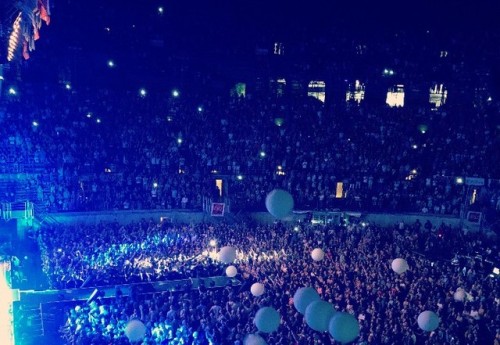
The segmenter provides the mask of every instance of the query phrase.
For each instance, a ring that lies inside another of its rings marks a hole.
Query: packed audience
[[[332,302],[336,309],[353,314],[359,321],[362,330],[356,344],[492,344],[494,338],[500,341],[500,281],[497,276],[490,278],[491,268],[487,261],[500,262],[498,244],[477,233],[463,234],[456,229],[431,223],[397,224],[393,227],[385,228],[363,223],[336,226],[286,225],[204,224],[184,226],[143,221],[123,228],[116,224],[60,228],[57,237],[50,231],[40,234],[46,271],[54,285],[63,288],[81,281],[85,275],[93,274],[97,277],[89,286],[130,281],[132,275],[146,280],[163,279],[170,270],[180,272],[185,276],[223,274],[225,267],[210,253],[217,250],[211,240],[216,240],[216,246],[232,245],[239,251],[235,263],[243,286],[147,294],[136,294],[99,299],[91,304],[68,305],[64,333],[69,344],[127,344],[123,329],[128,320],[139,319],[147,325],[147,335],[142,344],[241,344],[245,335],[256,331],[252,321],[259,306],[274,306],[279,312],[283,321],[278,331],[264,336],[268,344],[331,344],[328,333],[323,334],[310,330],[292,304],[293,295],[298,287],[313,286],[324,300]],[[434,310],[442,320],[436,332],[426,333],[417,328],[416,317],[424,310]],[[397,257],[406,258],[411,269],[400,276],[391,270],[391,260]],[[255,282],[263,282],[267,292],[261,297],[253,297],[248,288]],[[311,258],[311,250],[317,247],[323,248],[326,254],[322,262],[314,262]],[[468,292],[465,302],[454,301],[453,294],[459,287]],[[184,269],[186,260],[194,257],[196,269]],[[131,243],[127,249],[119,243]],[[85,241],[74,241],[85,236]],[[474,259],[480,252],[481,260]],[[140,261],[152,264],[143,266]],[[453,252],[461,255],[453,258]],[[133,250],[140,247],[140,253]]]
[[[203,198],[229,197],[233,209],[260,210],[267,192],[278,186],[293,192],[297,208],[308,209],[346,208],[373,211],[404,211],[458,215],[472,194],[463,183],[457,183],[458,177],[475,176],[485,178],[485,186],[477,187],[474,208],[498,210],[500,206],[497,127],[493,116],[498,107],[469,108],[448,106],[437,112],[427,111],[411,106],[399,109],[370,105],[340,107],[333,112],[314,99],[290,98],[272,99],[259,97],[207,99],[185,95],[165,101],[153,94],[145,96],[108,91],[102,94],[91,92],[69,93],[66,89],[53,91],[51,98],[32,93],[6,102],[0,116],[2,141],[1,168],[5,174],[12,168],[31,173],[25,182],[17,181],[18,187],[5,188],[4,202],[15,198],[14,191],[51,211],[174,208],[202,209]],[[222,176],[227,186],[220,192],[215,186],[215,180]],[[336,197],[338,183],[343,183],[341,198]]]

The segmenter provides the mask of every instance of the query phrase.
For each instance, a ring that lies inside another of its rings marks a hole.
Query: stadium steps
[[[14,320],[17,326],[15,336],[18,341],[22,344],[28,341],[31,337],[43,336],[44,334],[40,305],[24,305],[22,310],[14,314],[15,319]],[[22,317],[18,318],[20,317],[22,312]]]
[[[41,313],[41,317],[43,332],[43,336],[55,337],[59,336],[61,329],[61,325],[65,325],[65,319],[64,321],[65,314],[63,306],[63,303],[52,303],[50,304],[42,304],[40,309]]]

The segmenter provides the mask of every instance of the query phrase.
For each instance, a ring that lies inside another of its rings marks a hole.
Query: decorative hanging
[[[40,31],[43,21],[48,25],[50,24],[50,9],[49,0],[23,0],[17,4],[19,13],[13,24],[12,31],[9,38],[9,42],[7,58],[8,61],[12,61],[15,56],[15,50],[22,44],[22,52],[23,58],[27,60],[30,56],[29,52],[35,50],[35,41],[40,38]]]

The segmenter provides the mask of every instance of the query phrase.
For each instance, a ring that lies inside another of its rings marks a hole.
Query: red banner
[[[211,216],[224,216],[225,204],[223,203],[212,203],[211,208]]]

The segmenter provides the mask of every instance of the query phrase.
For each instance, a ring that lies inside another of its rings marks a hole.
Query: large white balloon
[[[359,334],[360,329],[358,321],[354,316],[348,313],[342,312],[337,312],[330,320],[328,329],[330,334],[337,342],[344,343],[348,343],[353,341]]]
[[[253,283],[250,289],[252,295],[256,297],[263,295],[265,291],[265,287],[264,284],[260,283]]]
[[[319,248],[316,248],[311,252],[311,256],[314,261],[320,261],[324,259],[325,254],[323,250]]]
[[[229,246],[225,246],[220,249],[220,250],[218,254],[218,260],[226,264],[233,263],[236,258],[236,249],[233,247]]]
[[[139,320],[132,320],[127,323],[127,324],[124,331],[125,335],[128,339],[131,342],[135,342],[142,341],[145,336],[146,332],[146,326]]]
[[[275,189],[269,193],[266,198],[265,202],[267,210],[271,214],[275,217],[280,219],[285,217],[290,214],[293,209],[294,205],[294,201],[292,195],[288,192],[284,190],[280,189]]]
[[[278,328],[280,323],[280,316],[278,312],[274,308],[270,307],[261,307],[257,312],[254,318],[254,322],[257,328],[260,332],[267,333],[275,332]]]
[[[225,272],[228,277],[232,278],[236,276],[238,272],[237,273],[237,268],[234,266],[232,265],[227,267]]]
[[[308,306],[313,302],[318,301],[321,299],[319,295],[315,289],[311,287],[298,288],[293,297],[293,302],[296,309],[299,313],[304,314]]]
[[[336,312],[332,304],[321,300],[310,303],[306,309],[305,314],[305,319],[308,326],[314,330],[321,332],[324,332],[328,330],[330,320]]]
[[[464,289],[460,288],[458,288],[454,294],[454,300],[458,302],[463,302],[466,298],[466,293]]]
[[[243,340],[243,345],[267,345],[266,341],[259,335],[257,334],[247,334]]]
[[[398,258],[393,260],[391,266],[393,271],[399,274],[401,274],[408,270],[409,268],[408,264],[405,259],[400,258]]]
[[[422,330],[429,332],[431,332],[438,328],[439,324],[439,319],[438,315],[431,311],[425,311],[419,314],[417,321],[418,325]]]

